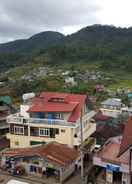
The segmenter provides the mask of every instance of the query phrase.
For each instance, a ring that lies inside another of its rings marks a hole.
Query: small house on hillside
[[[45,145],[36,146],[28,148],[24,148],[18,149],[20,148],[14,149],[10,149],[6,150],[1,153],[1,167],[6,169],[10,169],[10,171],[14,174],[19,174],[17,175],[24,174],[28,174],[40,177],[48,177],[52,176],[55,180],[60,181],[60,183],[67,179],[74,171],[75,169],[75,164],[77,164],[77,161],[80,160],[80,153],[74,148],[72,148],[66,145],[53,142]]]
[[[115,118],[122,113],[121,109],[123,106],[121,99],[115,98],[110,98],[106,100],[101,103],[101,106],[100,111],[105,115],[110,116]]]

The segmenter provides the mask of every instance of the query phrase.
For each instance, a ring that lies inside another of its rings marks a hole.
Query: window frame
[[[58,113],[58,112],[54,114],[55,119],[59,119],[63,120],[64,118],[64,114],[62,113]]]
[[[24,127],[16,126],[14,126],[14,134],[17,135],[24,135]],[[16,131],[16,129],[20,129],[18,130],[22,129],[22,133],[21,131]]]
[[[40,137],[50,137],[50,129],[49,128],[39,128],[39,135]],[[41,134],[41,131],[45,132],[44,134]],[[46,132],[48,132],[46,133]]]

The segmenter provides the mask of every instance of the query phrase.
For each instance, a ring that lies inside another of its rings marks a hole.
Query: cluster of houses
[[[55,73],[59,74],[63,79],[66,86],[67,87],[71,86],[73,87],[78,85],[78,82],[88,83],[90,81],[97,81],[104,80],[105,78],[101,72],[91,71],[86,70],[86,72],[81,72],[77,70],[66,70],[64,71],[60,69],[56,69],[47,67],[38,67],[37,69],[33,69],[32,71],[27,73],[22,76],[21,76],[20,80],[27,80],[31,82],[35,80],[37,79],[35,78],[43,78],[47,76],[55,76]],[[57,72],[54,72],[55,71]]]
[[[49,68],[47,67],[40,67],[37,69],[35,69],[30,72],[29,73],[22,76],[21,79],[24,80],[33,81],[37,78],[40,77],[44,77],[48,74],[49,70]]]
[[[36,96],[34,93],[24,94],[22,103],[19,110],[15,113],[11,111],[6,114],[6,124],[8,125],[8,129],[2,134],[6,134],[7,143],[3,142],[4,146],[2,147],[0,139],[0,148],[2,148],[0,155],[1,159],[0,166],[4,170],[16,175],[22,175],[26,174],[38,177],[53,177],[55,181],[62,183],[78,169],[83,167],[81,154],[83,154],[83,158],[87,158],[87,156],[92,155],[93,161],[93,166],[101,168],[100,180],[110,183],[114,183],[131,184],[131,161],[132,157],[131,153],[132,139],[132,121],[130,108],[126,108],[120,99],[114,98],[108,99],[101,103],[101,107],[98,109],[91,108],[91,98],[86,95],[65,93],[49,92],[43,92]],[[126,120],[120,121],[119,116],[125,113]],[[11,107],[8,103],[8,108]]]

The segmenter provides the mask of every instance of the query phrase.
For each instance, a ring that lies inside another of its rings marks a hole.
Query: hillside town
[[[68,1],[64,0],[0,0],[0,184],[132,184],[132,18],[132,0],[108,0],[72,0]]]
[[[26,93],[22,95],[22,101],[19,107],[16,107],[10,96],[4,95],[0,97],[0,163],[1,174],[0,179],[1,183],[16,178],[21,181],[25,181],[29,183],[44,183],[53,184],[64,183],[68,184],[77,183],[77,184],[82,183],[86,184],[93,183],[101,184],[105,183],[124,184],[131,184],[131,153],[132,137],[131,133],[132,129],[132,105],[132,94],[129,89],[127,94],[129,101],[129,106],[123,103],[121,98],[108,98],[97,105],[94,97],[87,94],[80,94],[56,92],[40,92],[39,94],[31,93]]]

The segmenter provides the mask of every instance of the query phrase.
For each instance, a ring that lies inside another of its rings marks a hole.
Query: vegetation
[[[45,32],[37,34],[26,40],[19,40],[12,42],[4,44],[0,44],[0,72],[8,71],[7,75],[13,82],[7,87],[11,92],[14,96],[19,97],[24,93],[28,92],[33,91],[37,93],[41,91],[58,91],[78,93],[88,93],[97,97],[98,101],[100,101],[104,99],[108,96],[107,92],[97,93],[95,89],[96,84],[103,84],[107,89],[114,90],[118,88],[125,87],[131,88],[132,84],[132,79],[131,81],[132,73],[132,51],[132,28],[118,28],[111,26],[92,25],[82,29],[79,31],[69,36],[65,36],[60,33],[54,32]],[[70,70],[73,77],[75,75],[74,71],[77,71],[78,73],[82,73],[87,70],[101,71],[105,76],[105,80],[95,81],[90,81],[86,83],[82,81],[78,82],[78,86],[65,86],[64,80],[62,76],[56,73],[56,69],[61,68],[63,71]],[[21,77],[37,68],[47,66],[53,69],[53,73],[55,73],[52,77],[49,75],[45,77],[37,78],[33,81],[27,81],[22,79]],[[127,98],[123,97],[125,102],[128,103]]]
[[[113,26],[109,26],[93,25],[82,29],[79,31],[69,36],[65,36],[60,33],[54,32],[45,32],[35,35],[30,38],[26,40],[19,40],[0,45],[0,68],[5,70],[11,67],[23,65],[25,63],[37,63],[41,62],[44,64],[54,65],[58,64],[58,65],[66,63],[71,63],[75,64],[78,63],[90,63],[98,62],[100,66],[100,69],[105,70],[111,70],[109,69],[118,70],[122,70],[128,72],[132,72],[132,51],[131,53],[132,47],[132,28],[117,28]]]

